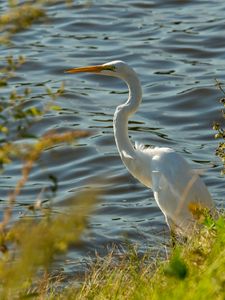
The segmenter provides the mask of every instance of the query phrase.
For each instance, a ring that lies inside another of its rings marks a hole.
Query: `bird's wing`
[[[192,176],[191,170],[189,166],[185,160],[178,154],[174,152],[162,152],[161,154],[156,156],[152,161],[152,187],[155,198],[162,211],[169,216],[174,214],[175,211],[180,212],[188,209],[186,199],[185,190],[188,186],[188,182],[191,180]],[[194,193],[192,197],[195,197]]]
[[[169,211],[173,211],[176,208],[179,196],[176,190],[174,189],[173,178],[169,177],[168,177],[160,170],[155,170],[153,171],[152,172],[152,188],[156,202],[164,213]]]
[[[181,226],[188,223],[192,219],[193,215],[192,207],[213,208],[213,202],[209,193],[205,185],[199,176],[190,167],[183,157],[174,152],[170,153],[163,153],[152,159],[152,187],[155,198],[159,206],[165,215]]]
[[[135,148],[137,151],[141,151],[146,150],[146,146],[143,144],[139,142],[135,141]]]

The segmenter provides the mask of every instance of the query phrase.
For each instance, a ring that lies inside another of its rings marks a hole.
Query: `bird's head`
[[[84,72],[97,74],[101,75],[105,75],[109,76],[118,77],[122,79],[125,79],[129,74],[134,73],[133,69],[128,66],[125,62],[119,60],[110,62],[100,65],[88,66],[76,68],[74,68],[64,71],[67,73],[79,73]]]

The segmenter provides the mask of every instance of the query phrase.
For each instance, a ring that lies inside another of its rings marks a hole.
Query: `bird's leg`
[[[175,232],[171,227],[170,232],[171,236],[171,240],[172,248],[175,248],[177,241],[177,237]]]
[[[177,241],[176,226],[175,224],[170,218],[166,217],[166,221],[169,227],[170,231],[171,240],[172,248],[174,248],[175,247],[178,240]]]

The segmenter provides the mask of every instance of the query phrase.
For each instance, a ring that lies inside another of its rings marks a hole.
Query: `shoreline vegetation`
[[[219,212],[216,221],[200,210],[198,217],[201,227],[186,242],[182,241],[168,247],[170,253],[167,258],[152,259],[150,252],[140,257],[135,246],[117,260],[112,252],[103,258],[99,258],[91,267],[82,283],[72,282],[61,284],[61,275],[53,275],[51,269],[55,256],[65,254],[70,246],[79,244],[80,238],[88,223],[87,217],[91,212],[101,192],[96,190],[86,191],[67,199],[70,204],[69,209],[57,215],[53,214],[50,205],[46,205],[38,198],[34,204],[27,207],[27,213],[13,224],[11,219],[14,206],[21,191],[28,180],[33,166],[37,163],[43,152],[56,145],[63,144],[71,145],[79,138],[88,136],[92,133],[85,131],[69,131],[63,133],[49,132],[41,137],[30,137],[28,133],[30,124],[39,120],[46,112],[61,109],[55,103],[55,99],[63,93],[64,89],[63,85],[56,91],[45,88],[50,100],[42,108],[33,106],[28,108],[24,105],[33,92],[26,88],[22,94],[13,89],[8,96],[0,99],[0,134],[1,138],[0,155],[1,172],[3,172],[6,165],[11,163],[15,160],[21,160],[21,178],[8,198],[0,225],[0,248],[1,252],[0,267],[0,299],[139,299],[225,299],[225,212]],[[12,36],[22,30],[28,30],[30,26],[43,21],[48,17],[44,6],[54,4],[58,1],[35,1],[19,5],[17,1],[10,0],[8,4],[9,10],[0,17],[0,30],[1,34],[0,45],[10,44]],[[0,89],[10,86],[10,81],[16,70],[27,60],[22,56],[17,58],[11,57],[5,58],[0,68]],[[215,137],[220,140],[215,154],[223,161],[223,173],[225,173],[225,131],[221,124],[215,123],[213,127],[216,132]],[[52,176],[52,199],[57,191],[57,179]],[[19,122],[20,126],[12,132],[10,122]],[[29,143],[15,143],[20,137],[24,141],[29,137]],[[222,83],[215,81],[218,87],[225,96]],[[221,103],[225,106],[225,98],[221,98]],[[69,6],[71,1],[65,1]],[[4,111],[8,111],[6,118]],[[222,110],[223,118],[225,114]]]

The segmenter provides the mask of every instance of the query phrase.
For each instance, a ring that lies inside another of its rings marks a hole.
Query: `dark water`
[[[92,182],[99,178],[98,184],[105,192],[90,219],[90,230],[83,236],[84,246],[78,249],[72,248],[66,258],[68,262],[60,261],[59,265],[72,274],[77,270],[80,260],[93,255],[95,251],[105,254],[113,243],[119,244],[125,241],[140,245],[142,250],[150,247],[157,250],[168,238],[168,231],[163,217],[154,200],[152,192],[135,180],[127,171],[120,160],[114,141],[112,126],[112,120],[115,107],[127,99],[127,90],[125,84],[116,79],[85,75],[65,75],[64,70],[71,67],[102,63],[117,59],[124,60],[134,68],[139,75],[143,86],[143,102],[139,110],[132,118],[129,125],[130,134],[133,140],[149,145],[166,146],[174,148],[186,158],[195,168],[204,168],[203,178],[218,206],[223,207],[224,193],[224,179],[220,175],[221,162],[213,155],[218,142],[213,139],[212,121],[221,120],[219,99],[223,96],[215,85],[215,79],[225,82],[225,20],[225,5],[223,0],[215,1],[158,1],[130,1],[74,1],[74,5],[68,7],[63,2],[48,8],[49,19],[43,24],[39,24],[15,36],[10,47],[1,47],[1,56],[14,55],[25,55],[27,61],[17,72],[9,87],[1,91],[6,96],[10,88],[15,87],[22,90],[26,87],[31,87],[35,96],[26,104],[40,107],[48,98],[42,85],[46,84],[52,88],[58,88],[63,80],[67,87],[64,96],[57,99],[57,104],[63,107],[61,111],[48,113],[45,117],[30,128],[30,133],[40,136],[51,129],[90,129],[95,131],[95,136],[81,140],[79,146],[59,146],[45,152],[41,160],[41,167],[35,167],[15,207],[14,215],[17,219],[23,211],[26,204],[32,203],[43,188],[48,189],[52,184],[48,176],[53,173],[57,178],[59,186],[54,205],[55,211],[60,211],[66,204],[65,199],[73,193],[90,187]],[[1,209],[5,207],[8,194],[20,177],[21,163],[15,163],[7,167],[0,180]],[[2,12],[7,7],[1,4]]]

